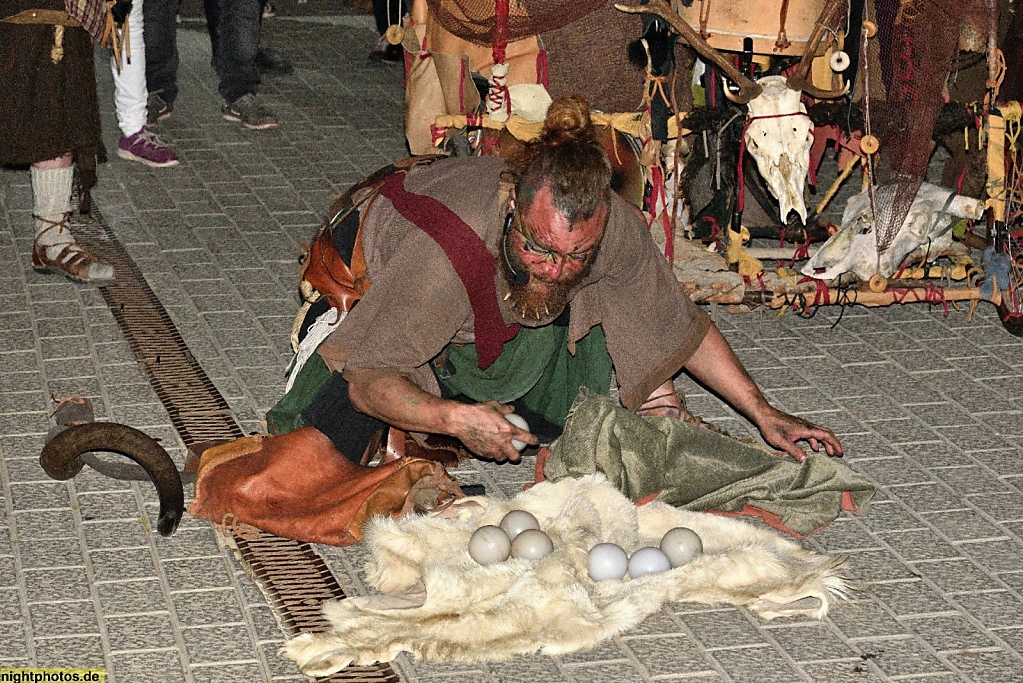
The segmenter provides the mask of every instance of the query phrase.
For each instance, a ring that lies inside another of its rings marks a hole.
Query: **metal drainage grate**
[[[108,226],[94,202],[91,214],[92,220],[76,221],[70,226],[76,238],[89,252],[113,265],[116,281],[100,289],[142,369],[169,415],[173,425],[187,447],[205,441],[241,438],[244,433],[224,399],[191,353],[167,312],[136,266]],[[254,577],[273,608],[284,631],[288,636],[325,630],[330,626],[320,613],[323,600],[345,598],[345,593],[321,557],[307,544],[260,532],[256,537],[244,537],[232,533],[233,544],[240,561]],[[399,677],[387,662],[365,667],[351,667],[320,680],[357,683],[400,683]]]

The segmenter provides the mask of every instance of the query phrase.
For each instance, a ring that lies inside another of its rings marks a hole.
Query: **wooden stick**
[[[853,156],[847,163],[840,174],[835,180],[822,200],[815,209],[815,214],[821,214],[844,182],[851,174],[857,163],[861,161],[861,157]]]
[[[750,256],[757,259],[780,260],[792,260],[797,249],[784,247],[775,248],[769,247],[745,247],[744,251]],[[807,249],[807,255],[802,258],[811,258],[818,250],[818,248]]]
[[[985,300],[998,305],[1001,300],[1001,295],[998,291],[989,299],[982,296],[979,289],[974,287],[948,288],[941,290],[942,299],[934,300],[933,288],[895,288],[882,292],[862,291],[854,289],[845,290],[827,289],[828,299],[831,304],[856,304],[870,307],[887,306],[892,304],[925,303],[940,304],[942,300],[950,302],[957,301],[978,301]],[[787,305],[792,305],[797,294],[775,295],[767,305],[774,310]],[[804,298],[817,298],[816,289],[803,293]]]

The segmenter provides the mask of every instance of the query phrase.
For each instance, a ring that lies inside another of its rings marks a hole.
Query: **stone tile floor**
[[[529,656],[491,665],[435,665],[401,657],[394,666],[408,682],[701,680],[706,681],[1023,681],[1023,516],[1019,504],[1023,470],[1023,342],[1005,333],[986,304],[969,323],[966,312],[913,305],[886,309],[822,309],[812,320],[766,312],[716,316],[727,337],[776,405],[835,427],[847,447],[846,461],[879,487],[869,515],[842,518],[805,542],[814,549],[847,556],[846,574],[862,588],[821,623],[796,620],[760,622],[744,610],[675,604],[592,651],[564,657]],[[0,171],[0,259],[9,264],[0,280],[0,666],[106,666],[110,680],[147,682],[305,680],[292,664],[275,653],[284,638],[262,594],[205,522],[189,517],[169,540],[152,532],[157,500],[149,485],[112,481],[88,470],[70,483],[49,481],[36,461],[50,422],[50,394],[80,393],[93,399],[99,418],[125,422],[160,438],[179,461],[183,451],[163,409],[138,368],[98,290],[31,271],[32,225],[28,173]],[[259,431],[263,415],[282,393],[300,252],[337,192],[370,170],[403,155],[401,69],[364,60],[375,39],[371,18],[324,5],[282,5],[264,29],[269,42],[293,58],[295,74],[264,81],[260,95],[282,119],[281,128],[255,133],[221,120],[204,26],[187,18],[180,29],[181,91],[173,116],[158,127],[183,159],[178,168],[152,170],[114,158],[102,167],[95,201],[169,312],[191,349],[248,432]],[[497,494],[514,495],[531,477],[532,467],[472,465],[465,475]],[[691,408],[735,434],[751,434],[749,424],[687,380]],[[319,548],[342,585],[351,594],[363,592],[360,549]],[[117,142],[109,70],[97,59],[107,146]]]

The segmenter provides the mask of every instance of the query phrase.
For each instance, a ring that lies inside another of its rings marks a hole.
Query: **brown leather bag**
[[[399,515],[416,509],[425,510],[441,508],[463,494],[440,463],[418,458],[403,457],[372,467],[359,466],[345,458],[325,435],[312,427],[303,427],[288,434],[277,436],[260,435],[236,440],[207,450],[201,456],[195,484],[195,498],[189,509],[192,514],[222,525],[231,525],[238,521],[279,536],[306,542],[345,546],[360,542],[365,524],[375,515]]]
[[[371,202],[376,195],[374,188],[378,188],[390,175],[408,170],[418,165],[427,164],[444,156],[435,155],[407,158],[380,168],[351,187],[335,200],[328,215],[328,219],[318,228],[309,245],[301,245],[309,251],[303,260],[299,275],[299,285],[304,300],[309,304],[321,296],[325,297],[330,305],[340,311],[349,311],[356,301],[366,294],[370,286],[362,243],[361,226],[357,234],[350,263],[346,263],[334,243],[332,233],[352,212]],[[296,325],[304,318],[305,310],[301,310]],[[358,203],[354,199],[357,193],[363,193]]]

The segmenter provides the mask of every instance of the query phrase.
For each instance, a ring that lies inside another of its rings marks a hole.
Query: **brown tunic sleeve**
[[[710,318],[689,299],[674,276],[670,265],[657,248],[642,217],[634,207],[614,196],[607,230],[591,273],[591,284],[583,287],[574,298],[570,335],[573,341],[580,339],[594,325],[601,324],[620,388],[620,401],[629,411],[638,408],[658,386],[678,373],[700,344],[711,324]]]

